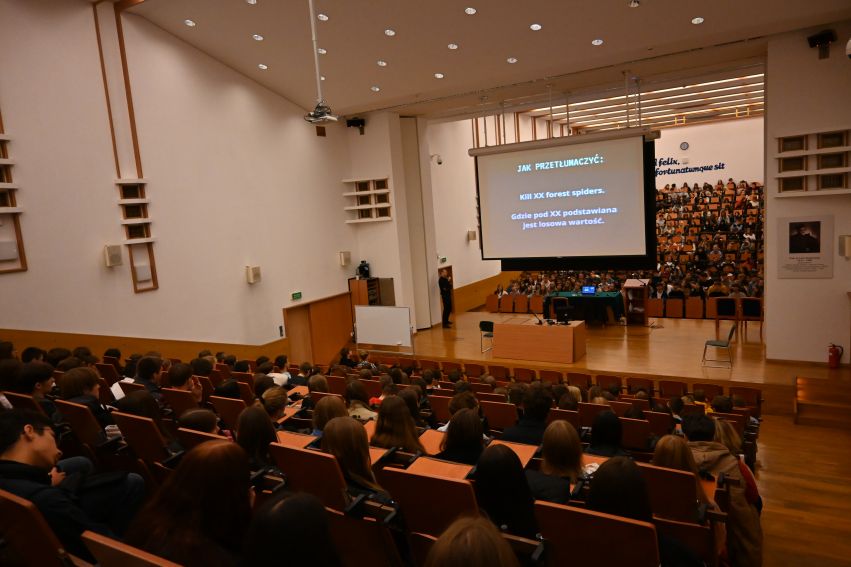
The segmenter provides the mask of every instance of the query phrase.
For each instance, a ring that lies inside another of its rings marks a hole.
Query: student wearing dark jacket
[[[546,421],[548,413],[552,405],[553,399],[540,387],[530,387],[523,395],[523,416],[515,426],[505,429],[501,439],[506,441],[537,445],[542,443],[544,432],[547,426]]]
[[[99,395],[101,384],[95,371],[87,367],[78,367],[65,372],[60,382],[59,387],[62,399],[88,407],[101,426],[105,427],[114,423],[109,411],[99,400]]]
[[[84,459],[58,461],[61,454],[57,447],[50,420],[44,416],[29,410],[12,410],[0,413],[0,488],[33,502],[67,551],[91,562],[92,557],[80,539],[80,534],[87,529],[111,537],[119,537],[132,520],[144,497],[144,481],[137,474],[113,473],[98,475],[88,474],[93,465]],[[67,472],[62,471],[65,463],[69,465]]]

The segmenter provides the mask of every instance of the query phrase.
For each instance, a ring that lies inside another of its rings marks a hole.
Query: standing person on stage
[[[440,293],[443,305],[442,322],[444,328],[449,328],[451,325],[449,319],[452,308],[452,282],[447,270],[445,269],[440,271],[439,284]]]

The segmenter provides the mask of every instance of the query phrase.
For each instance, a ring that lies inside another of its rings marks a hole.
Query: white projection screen
[[[505,268],[506,261],[515,260],[509,269],[524,269],[523,261],[529,264],[528,269],[547,267],[543,262],[549,259],[561,261],[563,267],[573,267],[563,261],[575,260],[584,265],[595,259],[618,265],[617,259],[632,259],[630,268],[655,263],[655,242],[652,237],[655,194],[652,163],[652,142],[646,142],[641,134],[627,137],[475,155],[480,213],[482,259],[501,259]],[[648,172],[648,151],[651,166]]]

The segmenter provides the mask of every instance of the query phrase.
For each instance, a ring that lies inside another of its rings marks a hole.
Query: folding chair
[[[494,323],[491,321],[479,321],[480,338],[480,342],[481,352],[486,352],[492,350],[493,346],[493,339]],[[490,339],[490,346],[486,349],[484,345],[484,341],[486,338]]]
[[[730,329],[728,336],[726,340],[721,339],[717,340],[706,340],[701,363],[702,366],[706,366],[706,362],[720,362],[728,365],[732,369],[732,360],[733,362],[731,343],[737,328],[735,323]],[[708,347],[712,347],[718,349],[726,349],[728,356],[728,360],[720,359],[708,359],[706,355]]]

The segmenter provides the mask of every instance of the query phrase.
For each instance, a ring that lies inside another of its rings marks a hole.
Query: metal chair
[[[494,325],[493,321],[480,321],[479,325],[480,335],[480,342],[481,352],[487,352],[493,348],[493,337]],[[490,346],[486,349],[484,346],[484,339],[489,337],[490,341]]]
[[[734,324],[730,330],[726,340],[721,339],[717,340],[706,340],[702,360],[702,366],[705,366],[707,362],[719,362],[727,364],[732,368],[732,355],[731,342],[738,326],[737,324]],[[720,348],[727,349],[728,356],[728,360],[718,359],[707,359],[706,354],[709,347]]]

